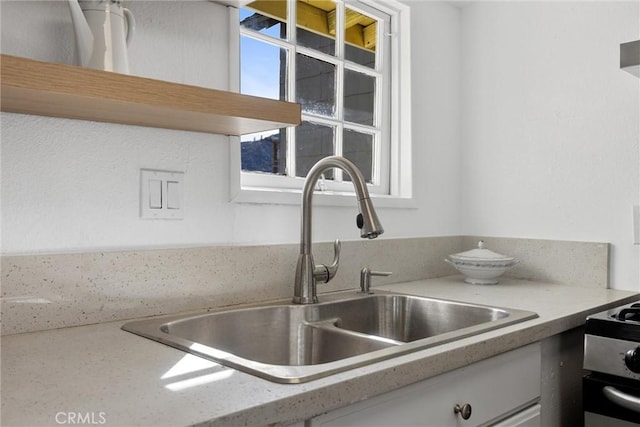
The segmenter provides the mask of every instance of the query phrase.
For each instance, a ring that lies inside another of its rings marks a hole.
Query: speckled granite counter
[[[69,414],[83,414],[85,424],[124,426],[173,426],[197,424],[220,425],[257,425],[293,423],[360,400],[416,382],[562,332],[581,325],[588,314],[640,299],[640,295],[630,292],[505,279],[498,286],[475,286],[464,284],[459,276],[382,286],[381,289],[412,294],[535,311],[539,318],[299,385],[276,384],[184,353],[180,351],[120,330],[123,321],[6,336],[2,338],[1,394],[2,408],[0,421],[3,426],[37,426],[69,424]]]

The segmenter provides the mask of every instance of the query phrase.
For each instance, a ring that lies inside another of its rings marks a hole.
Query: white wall
[[[416,209],[381,209],[379,213],[389,237],[452,235],[464,234],[612,242],[612,288],[640,290],[639,248],[631,245],[631,206],[639,203],[638,104],[639,80],[618,69],[618,43],[639,38],[638,2],[475,2],[461,10],[440,2],[404,0],[412,9],[413,143]],[[2,251],[6,254],[241,243],[284,243],[298,241],[299,208],[295,206],[229,204],[229,139],[223,136],[8,114],[2,114]],[[131,70],[135,74],[223,89],[228,85],[227,13],[224,7],[208,2],[160,2],[130,1],[139,25],[131,53]],[[2,27],[2,52],[52,61],[72,62],[73,38],[66,2],[1,1]],[[138,218],[139,168],[152,168],[185,171],[185,219],[181,221],[144,221]],[[353,208],[316,208],[315,240],[357,239]]]
[[[632,246],[632,206],[639,203],[640,191],[639,116],[640,80],[619,69],[619,43],[640,38],[640,2],[479,2],[464,8],[461,14],[462,42],[463,145],[462,166],[462,234],[471,234],[611,242],[612,246],[610,287],[640,291],[639,246]]]
[[[2,251],[6,254],[241,243],[275,243],[296,242],[299,238],[299,207],[229,204],[229,139],[223,136],[2,113]],[[416,209],[380,209],[378,213],[385,226],[385,238],[458,234],[460,223],[458,189],[459,127],[459,15],[457,9],[442,3],[416,3],[412,24],[422,35],[413,44],[414,158]],[[132,74],[222,89],[228,87],[228,25],[226,8],[210,2],[136,1],[128,3],[137,20],[137,31],[129,53]],[[2,27],[2,52],[42,60],[73,63],[73,35],[66,1],[1,1]],[[183,221],[139,220],[139,168],[185,171],[185,217]],[[314,216],[315,240],[359,239],[354,223],[356,211],[355,199],[352,208],[318,207]]]

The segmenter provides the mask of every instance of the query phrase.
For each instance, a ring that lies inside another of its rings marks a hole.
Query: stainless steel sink
[[[323,295],[324,303],[301,305],[285,301],[264,305],[222,310],[199,315],[183,316],[168,316],[130,322],[124,325],[123,329],[266,379],[282,383],[298,383],[405,354],[537,317],[534,312],[485,306],[378,291],[373,295],[359,294],[351,291]]]

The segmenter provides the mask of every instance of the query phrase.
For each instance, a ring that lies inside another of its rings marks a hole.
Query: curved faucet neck
[[[369,194],[364,177],[354,164],[345,158],[338,156],[330,156],[321,160],[314,165],[307,175],[302,194],[301,240],[301,254],[311,254],[312,234],[312,201],[315,188],[320,177],[327,169],[338,168],[342,170],[348,174],[354,187],[359,206],[362,199],[369,199]]]

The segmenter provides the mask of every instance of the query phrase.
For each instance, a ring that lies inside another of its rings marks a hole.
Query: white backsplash
[[[508,276],[520,279],[545,281],[555,283],[561,283],[584,287],[607,288],[609,283],[608,271],[609,243],[564,241],[532,239],[485,237],[477,236],[465,236],[462,243],[465,250],[474,248],[479,240],[483,240],[489,249],[502,254],[518,258],[521,262],[508,272]]]
[[[6,256],[1,258],[2,278],[2,334],[12,334],[163,314],[227,306],[236,304],[291,297],[296,263],[299,247],[298,243],[255,246],[219,246],[196,248],[38,255]],[[359,271],[364,267],[393,272],[391,277],[374,277],[373,285],[398,283],[457,274],[455,270],[443,261],[444,256],[474,247],[479,237],[448,236],[434,237],[343,242],[340,268],[333,282],[318,287],[318,293],[359,287]],[[603,288],[607,286],[608,243],[550,241],[482,237],[492,250],[521,258],[521,264],[508,273],[513,277]],[[329,262],[332,258],[332,242],[314,244],[315,263]]]

